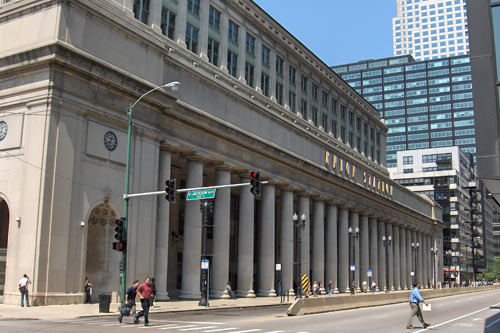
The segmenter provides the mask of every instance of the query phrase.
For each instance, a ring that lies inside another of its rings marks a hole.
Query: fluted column
[[[408,288],[407,281],[407,263],[406,248],[407,250],[406,243],[406,231],[404,227],[401,227],[400,230],[400,282],[401,290],[404,290]]]
[[[261,93],[262,93],[261,81],[262,65],[262,41],[260,38],[256,38],[255,45],[255,71],[254,69],[255,84],[256,90]]]
[[[211,297],[216,298],[230,298],[226,289],[226,283],[229,279],[229,262],[230,240],[230,188],[220,188],[216,190],[214,210],[213,245],[213,252],[211,277]],[[227,185],[231,183],[231,174],[228,166],[218,166],[215,173],[216,185]]]
[[[325,208],[323,201],[318,201],[314,200],[313,203],[313,222],[312,226],[313,232],[312,245],[313,243],[312,268],[312,280],[314,281],[321,282],[323,288],[327,284],[324,280],[325,274],[325,268],[324,264],[325,260],[325,250],[324,246],[325,236],[324,213]]]
[[[155,285],[157,290],[156,299],[163,301],[164,300],[169,300],[167,288],[167,278],[169,239],[169,223],[170,203],[165,199],[163,195],[157,196],[157,217],[156,224],[155,247],[155,264],[154,269]],[[161,191],[165,189],[165,181],[171,177],[171,151],[160,149],[158,180],[158,187]]]
[[[379,290],[382,291],[387,287],[386,278],[386,266],[385,249],[383,243],[383,237],[385,237],[385,222],[381,221],[378,221],[378,271],[378,282]]]
[[[269,95],[272,101],[277,102],[276,95],[276,52],[274,48],[271,48],[270,53],[270,87],[269,92],[270,90],[270,95]]]
[[[418,257],[417,252],[412,245],[411,250],[411,267],[412,267],[411,271],[413,271],[412,288],[418,280],[417,271],[418,271],[417,258]],[[412,230],[411,233],[411,244],[416,245],[417,243],[416,231]]]
[[[372,280],[378,285],[379,282],[378,277],[378,221],[374,218],[370,218],[369,221],[370,238],[369,241],[370,250],[369,255],[369,268],[372,272]]]
[[[343,293],[348,291],[349,271],[349,259],[348,238],[349,210],[343,207],[339,209],[338,242],[339,247],[338,248],[338,264],[339,262],[338,271],[338,283],[337,283],[339,291]]]
[[[387,251],[387,257],[388,262],[386,262],[387,267],[385,268],[388,268],[388,287],[387,285],[388,290],[394,290],[394,261],[393,252],[394,244],[393,229],[393,225],[387,222],[386,227],[386,237],[387,239],[391,238],[391,242],[389,246],[388,244]]]
[[[362,214],[360,221],[360,247],[359,251],[360,255],[359,267],[360,277],[360,284],[364,281],[370,281],[367,275],[367,271],[369,266],[369,231],[368,216]]]
[[[392,248],[393,252],[393,286],[395,290],[399,290],[401,289],[400,280],[400,254],[401,250],[400,245],[400,229],[397,225],[393,225],[393,244]]]
[[[177,14],[175,22],[175,39],[178,44],[185,48],[186,47],[185,38],[186,33],[187,11],[187,0],[178,0]]]
[[[287,290],[289,291],[289,295],[294,296],[293,283],[293,237],[294,233],[293,224],[293,192],[288,189],[282,189],[281,194],[281,236],[280,234],[281,242],[281,250],[280,252],[281,256],[282,278],[282,294],[285,295]]]
[[[185,203],[185,221],[183,239],[182,287],[180,297],[182,299],[200,299],[200,267],[202,214],[200,208],[199,200],[192,200]],[[196,159],[188,159],[187,168],[186,188],[203,187],[203,161]]]
[[[250,191],[248,187],[240,187],[239,210],[238,251],[238,263],[237,288],[236,295],[239,297],[255,297],[253,286],[254,248],[254,210],[255,200],[253,195]],[[247,174],[240,176],[240,183],[246,183],[250,181],[250,177]]]
[[[327,208],[326,231],[326,268],[325,285],[327,287],[330,280],[334,283],[334,292],[338,293],[338,262],[337,258],[338,252],[337,248],[338,246],[337,230],[338,226],[337,221],[337,217],[338,213],[337,206],[328,203]]]
[[[299,219],[304,214],[306,218],[304,227],[301,231],[301,272],[300,276],[306,273],[311,281],[310,258],[310,230],[311,226],[310,217],[310,201],[309,197],[305,196],[301,196],[299,199]],[[298,283],[300,284],[300,280]]]
[[[263,185],[261,205],[259,220],[260,228],[260,240],[259,244],[260,248],[259,267],[258,277],[259,279],[259,288],[257,294],[259,296],[276,296],[276,292],[274,288],[275,262],[275,185],[269,183],[264,185]]]
[[[430,275],[432,265],[430,261],[430,254],[431,256],[430,248],[431,248],[428,235],[426,234],[423,235],[425,246],[425,266],[424,270],[426,283],[427,288],[428,288],[432,287],[430,286],[431,274]]]
[[[125,11],[126,15],[132,18],[134,17],[133,6],[134,8],[134,0],[124,0],[122,9]]]
[[[359,249],[360,251],[359,242],[359,233],[357,237],[353,237],[352,240],[355,243],[350,245],[354,247],[354,252],[353,256],[354,260],[355,270],[354,275],[356,292],[360,291],[360,274],[359,268],[360,260]],[[354,236],[356,228],[360,229],[359,228],[359,213],[355,211],[350,211],[350,225]],[[349,251],[353,251],[352,247]]]
[[[422,243],[422,284],[422,288],[428,288],[428,279],[427,272],[428,274],[428,269],[427,264],[428,266],[427,260],[428,256],[429,248],[427,244],[427,240],[426,235],[422,233],[421,235]]]

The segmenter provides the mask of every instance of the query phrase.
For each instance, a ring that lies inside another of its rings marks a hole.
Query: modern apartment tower
[[[469,44],[467,30],[467,25],[466,0],[397,0],[397,17],[393,18],[393,40],[394,56],[410,54],[417,60],[427,60],[468,54],[469,50]]]
[[[470,60],[469,56],[456,56],[437,60],[415,61],[411,55],[364,61],[332,67],[347,82],[379,111],[388,128],[386,152],[387,168],[396,168],[396,151],[443,147],[458,145],[465,152],[475,154],[476,149],[475,138],[474,115]]]

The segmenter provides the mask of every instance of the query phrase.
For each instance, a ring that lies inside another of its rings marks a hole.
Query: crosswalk
[[[144,326],[140,324],[136,325],[126,318],[124,318],[123,323],[117,322],[116,318],[107,317],[109,318],[84,318],[69,320],[63,320],[57,321],[58,323],[79,325],[98,326],[103,328],[107,327],[112,328],[116,327],[132,329],[147,330],[154,330],[158,332],[166,331],[179,332],[227,333],[310,333],[305,331],[294,331],[278,330],[270,331],[260,328],[240,328],[232,325],[229,327],[227,323],[215,322],[180,321],[168,320],[150,320],[150,326]]]

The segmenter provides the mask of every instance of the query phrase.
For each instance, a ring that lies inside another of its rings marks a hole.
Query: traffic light
[[[260,180],[260,172],[258,171],[251,171],[250,174],[251,181],[250,179],[251,188],[250,190],[253,195],[259,195],[260,193],[260,185],[261,187]]]
[[[176,183],[176,179],[170,179],[165,181],[166,187],[165,191],[166,193],[165,199],[170,202],[175,202]]]
[[[118,219],[115,221],[116,225],[115,230],[115,236],[114,236],[116,240],[118,240],[113,243],[113,250],[115,250],[121,252],[126,251],[126,247],[127,241],[125,231],[124,229],[125,219],[123,216],[122,218]]]

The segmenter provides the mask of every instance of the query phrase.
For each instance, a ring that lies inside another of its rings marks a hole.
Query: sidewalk
[[[92,304],[55,305],[43,306],[21,307],[18,305],[8,305],[0,304],[0,320],[61,320],[92,316],[116,316],[118,313],[119,303],[111,303],[110,308],[110,313],[99,313],[99,303]],[[259,298],[218,299],[209,301],[210,306],[209,308],[198,306],[199,301],[173,300],[165,302],[155,302],[153,307],[150,311],[151,313],[185,311],[200,311],[204,310],[228,308],[250,307],[271,306],[280,304],[280,297],[261,297]],[[290,296],[290,305],[295,298]],[[138,303],[136,308],[141,309],[140,303]]]

